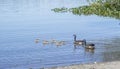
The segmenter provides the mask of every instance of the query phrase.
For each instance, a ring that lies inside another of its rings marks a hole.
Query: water
[[[120,38],[119,34],[120,34],[119,28],[120,30],[119,20],[114,19],[112,18],[104,17],[100,17],[95,15],[87,16],[81,15],[83,16],[77,16],[70,13],[54,13],[54,12],[50,10],[57,7],[77,7],[83,5],[87,5],[87,2],[83,0],[84,1],[76,0],[73,1],[69,0],[0,0],[0,69],[25,69],[34,68],[38,69],[44,67],[64,66],[67,65],[84,63],[101,62],[107,61],[120,60],[120,50],[119,52],[120,46],[119,48],[120,42]],[[75,48],[73,44],[73,34],[77,34],[77,39],[85,39],[89,42],[95,43],[96,47],[97,48],[93,51],[89,50],[85,50],[83,47],[79,47]],[[47,40],[55,39],[58,40],[63,40],[67,41],[67,44],[62,46],[57,47],[57,46],[49,44],[47,45],[43,45],[41,41],[46,39]],[[34,40],[37,38],[41,39],[40,40],[40,43],[35,44]]]

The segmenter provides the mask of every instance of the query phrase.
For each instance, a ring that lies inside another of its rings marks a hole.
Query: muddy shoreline
[[[113,61],[111,62],[101,62],[97,63],[97,62],[86,64],[79,64],[67,66],[56,67],[50,68],[43,68],[46,69],[120,69],[120,61]]]

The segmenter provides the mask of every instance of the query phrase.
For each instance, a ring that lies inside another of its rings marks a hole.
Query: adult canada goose
[[[75,39],[78,37],[74,34],[73,37],[74,35],[74,44],[77,45],[83,45],[84,41],[85,40],[79,40]]]
[[[84,45],[86,49],[95,49],[95,44],[91,43],[87,44],[85,38],[84,40]]]

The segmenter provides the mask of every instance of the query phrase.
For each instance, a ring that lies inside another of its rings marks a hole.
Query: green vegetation
[[[120,0],[88,0],[89,4],[89,5],[77,7],[75,8],[58,8],[52,9],[52,11],[57,12],[71,12],[76,15],[95,15],[93,14],[100,16],[111,17],[115,18],[120,19]]]
[[[67,8],[63,8],[65,7],[61,8],[58,8],[52,9],[52,11],[57,12],[66,12],[70,10]]]

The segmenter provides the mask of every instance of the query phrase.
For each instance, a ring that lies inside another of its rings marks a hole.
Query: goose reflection
[[[85,52],[93,53],[94,55],[95,50],[91,49],[86,49],[85,47]]]

